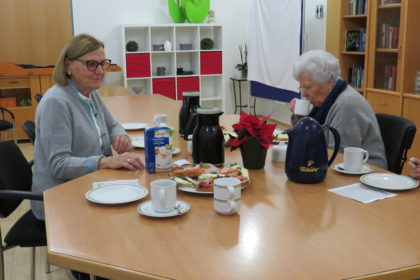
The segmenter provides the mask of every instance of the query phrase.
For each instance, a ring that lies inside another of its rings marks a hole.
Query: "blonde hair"
[[[66,72],[66,59],[70,60],[74,60],[88,53],[100,48],[104,48],[104,43],[91,36],[87,34],[80,34],[75,36],[68,41],[59,55],[55,67],[53,74],[53,78],[54,82],[65,87],[68,83],[66,79],[71,77]]]

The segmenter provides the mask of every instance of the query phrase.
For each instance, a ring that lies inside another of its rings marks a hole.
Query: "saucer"
[[[343,168],[344,163],[341,163],[333,165],[332,169],[340,173],[352,175],[358,175],[365,174],[373,172],[373,169],[370,167],[366,165],[363,165],[362,169],[359,171],[348,171]]]
[[[137,208],[137,210],[140,214],[151,217],[162,218],[177,216],[181,215],[189,211],[190,207],[189,203],[185,202],[186,201],[179,200],[178,199],[177,204],[179,204],[179,211],[175,209],[168,212],[158,212],[154,210],[151,199],[149,200],[140,204]]]

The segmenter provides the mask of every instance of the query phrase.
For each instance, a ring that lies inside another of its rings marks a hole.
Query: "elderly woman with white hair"
[[[293,77],[299,82],[302,97],[306,98],[313,106],[309,116],[315,119],[322,124],[327,124],[337,129],[341,137],[340,151],[347,147],[359,147],[369,151],[369,158],[368,162],[385,169],[387,168],[387,163],[384,146],[375,114],[363,96],[340,78],[340,66],[338,60],[331,54],[327,52],[319,50],[314,50],[304,53],[294,65]],[[326,134],[328,146],[333,147],[333,138],[331,134]],[[289,109],[293,112],[295,107],[296,99],[293,99],[289,105]],[[293,124],[302,116],[292,115],[292,122]]]

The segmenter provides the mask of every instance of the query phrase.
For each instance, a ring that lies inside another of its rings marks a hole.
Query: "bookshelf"
[[[406,117],[416,123],[418,131],[412,147],[409,152],[409,156],[420,156],[420,122],[418,110],[420,102],[420,96],[414,93],[415,78],[416,72],[420,70],[420,18],[418,14],[420,7],[420,0],[368,0],[365,14],[354,13],[354,0],[328,0],[327,23],[327,50],[339,58],[343,79],[349,80],[350,69],[352,65],[359,65],[364,67],[364,81],[358,89],[365,97],[375,112],[391,114]],[[348,31],[356,31],[366,27],[366,39],[364,52],[346,51],[346,40]],[[407,166],[404,171],[407,175]]]
[[[182,100],[182,92],[187,91],[200,91],[200,105],[217,107],[224,111],[222,48],[222,26],[210,24],[166,24],[162,25],[122,25],[122,48],[124,56],[123,66],[124,72],[124,85],[130,89],[132,94],[161,94],[176,100]],[[210,50],[201,50],[200,43],[203,38],[211,38],[214,42],[214,47]],[[139,47],[137,51],[131,52],[126,50],[126,44],[130,41],[137,41]],[[172,50],[164,50],[164,41],[170,41]]]

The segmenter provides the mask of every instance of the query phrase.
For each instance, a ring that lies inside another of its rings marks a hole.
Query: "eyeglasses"
[[[110,59],[106,59],[100,62],[98,62],[94,60],[87,60],[75,59],[78,61],[85,63],[88,70],[92,71],[96,71],[98,65],[101,65],[102,70],[106,70],[110,67],[111,63],[111,61]]]

